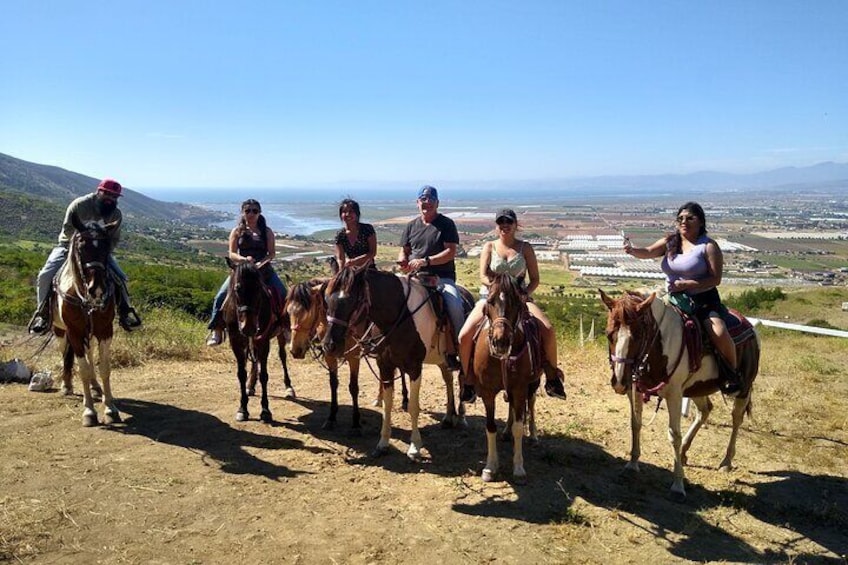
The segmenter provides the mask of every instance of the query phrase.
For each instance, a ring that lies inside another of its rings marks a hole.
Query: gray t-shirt
[[[459,244],[459,237],[455,222],[446,216],[438,214],[430,224],[425,224],[420,216],[410,222],[406,225],[399,244],[403,247],[409,246],[411,250],[410,259],[419,259],[439,253],[445,249],[445,245],[450,243]],[[456,280],[455,262],[452,258],[448,263],[428,266],[425,270],[441,277]]]

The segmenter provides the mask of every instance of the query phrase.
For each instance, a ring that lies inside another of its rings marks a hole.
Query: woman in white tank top
[[[515,212],[509,209],[502,209],[496,215],[496,228],[498,239],[484,244],[480,258],[481,297],[466,320],[459,334],[459,351],[464,375],[468,376],[474,336],[484,317],[484,305],[493,274],[508,274],[519,279],[527,295],[527,305],[531,315],[539,321],[540,332],[545,358],[543,367],[546,375],[545,390],[551,396],[565,399],[564,381],[562,371],[557,368],[557,351],[556,334],[549,320],[529,296],[539,286],[539,271],[536,256],[531,244],[516,238],[518,224]],[[463,383],[462,401],[473,400],[473,384]]]

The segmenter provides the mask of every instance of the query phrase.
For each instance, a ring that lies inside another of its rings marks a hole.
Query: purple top
[[[710,276],[710,270],[706,255],[706,247],[710,240],[707,235],[701,235],[693,248],[687,252],[664,257],[662,261],[662,270],[666,274],[668,284],[680,279],[686,279],[700,281]],[[689,295],[699,294],[713,289],[711,287],[706,289],[688,290],[684,291]]]

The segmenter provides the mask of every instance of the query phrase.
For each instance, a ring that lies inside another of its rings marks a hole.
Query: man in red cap
[[[121,211],[117,207],[117,201],[122,192],[122,186],[116,181],[108,178],[101,181],[94,193],[74,199],[67,208],[62,229],[58,238],[58,244],[51,252],[37,279],[37,294],[38,308],[29,325],[29,332],[37,334],[45,334],[50,328],[50,298],[54,278],[67,257],[69,244],[75,230],[73,223],[74,216],[83,224],[90,222],[114,223],[116,227],[111,233],[110,250],[114,250],[119,240],[122,217]],[[117,288],[119,323],[127,332],[141,325],[141,321],[135,309],[130,306],[126,282],[127,278],[110,253],[109,271]]]

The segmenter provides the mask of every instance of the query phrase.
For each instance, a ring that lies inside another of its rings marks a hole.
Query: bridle
[[[74,295],[64,291],[56,285],[56,292],[62,299],[83,309],[89,317],[94,311],[104,311],[114,293],[114,285],[110,284],[107,274],[107,266],[105,262],[96,260],[83,262],[80,246],[82,240],[93,241],[108,241],[110,236],[98,229],[86,229],[88,230],[75,232],[69,250],[73,274],[72,278]],[[99,301],[94,298],[89,291],[85,274],[89,271],[102,272],[105,287],[103,295]]]
[[[272,337],[273,328],[276,317],[272,307],[271,289],[265,283],[262,279],[262,275],[258,269],[256,271],[257,282],[259,286],[259,292],[252,293],[253,299],[248,303],[242,304],[239,299],[238,285],[243,284],[241,281],[246,264],[242,263],[236,269],[233,273],[233,278],[232,293],[238,315],[254,314],[255,326],[256,333],[252,337],[252,339],[259,341]],[[264,295],[268,303],[268,313],[267,320],[264,326],[260,326],[262,310],[259,306],[259,302]]]

